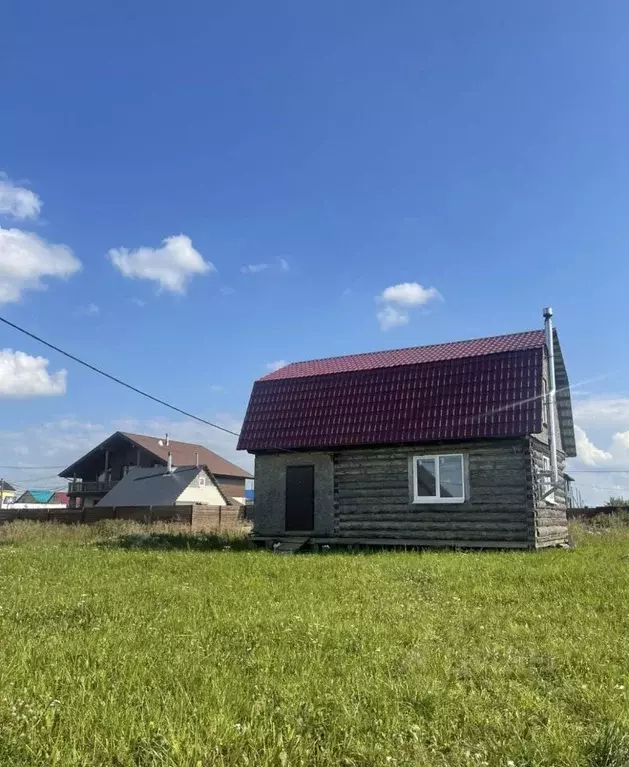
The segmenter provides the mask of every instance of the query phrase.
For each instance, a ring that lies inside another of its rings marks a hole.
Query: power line
[[[4,465],[0,465],[0,469],[21,470],[49,470],[61,468],[65,468],[65,465],[31,466],[18,466]]]
[[[63,350],[49,342],[0,316],[0,321],[36,341],[108,379],[138,394],[191,419],[195,420],[213,428],[217,429],[236,437],[240,436],[238,433],[190,413],[125,382],[124,381],[81,359],[70,353]]]
[[[602,474],[617,473],[629,473],[629,468],[625,469],[613,469],[607,470],[603,469],[587,470],[581,470],[571,469],[566,472],[570,474],[577,473],[598,473]]]

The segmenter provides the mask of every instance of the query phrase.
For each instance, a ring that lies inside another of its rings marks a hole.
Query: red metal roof
[[[238,447],[255,452],[278,449],[320,448],[527,435],[541,431],[542,413],[541,406],[544,332],[540,330],[490,338],[290,364],[255,382]]]
[[[289,364],[264,376],[263,381],[323,375],[336,373],[394,367],[470,357],[502,352],[538,348],[544,345],[545,337],[543,330],[534,330],[520,333],[432,345],[335,357]]]

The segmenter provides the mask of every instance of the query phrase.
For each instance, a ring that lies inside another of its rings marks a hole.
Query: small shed
[[[229,501],[206,466],[181,466],[170,469],[158,467],[150,468],[131,468],[127,473],[95,506],[100,507],[147,506],[166,506],[198,504],[213,506],[229,506]]]
[[[255,454],[254,538],[269,545],[290,540],[341,544],[537,548],[561,544],[567,539],[565,483],[562,478],[565,458],[576,454],[569,385],[557,332],[552,330],[549,309],[546,329],[465,341],[293,363],[269,374],[254,383],[238,446]]]

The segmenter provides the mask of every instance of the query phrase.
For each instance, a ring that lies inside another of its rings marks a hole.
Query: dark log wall
[[[546,500],[541,500],[543,480],[543,456],[549,457],[549,447],[534,437],[529,437],[526,459],[527,463],[527,481],[530,485],[529,498],[535,509],[535,544],[538,548],[555,545],[566,541],[568,533],[567,524],[565,486],[562,481],[560,488],[555,491],[554,496],[555,504],[550,503]],[[558,468],[559,478],[563,477],[565,461],[564,453],[558,452]]]
[[[351,448],[333,453],[325,452],[266,454],[256,456],[256,491],[254,535],[280,538],[285,533],[285,475],[287,466],[307,464],[315,467],[315,524],[312,537],[320,540],[411,545],[498,547],[543,547],[565,542],[567,535],[564,488],[556,492],[554,505],[540,499],[542,456],[548,453],[548,446],[533,437],[438,444],[368,448]],[[465,502],[458,504],[414,504],[412,494],[412,460],[414,456],[461,453],[465,456]],[[563,469],[563,457],[560,453],[560,469]]]
[[[527,497],[526,459],[527,441],[523,439],[494,440],[414,447],[391,447],[348,450],[334,454],[335,537],[350,538],[396,539],[421,542],[427,545],[534,545],[535,526],[532,507]],[[462,452],[466,457],[466,501],[460,504],[416,504],[412,502],[412,456]]]

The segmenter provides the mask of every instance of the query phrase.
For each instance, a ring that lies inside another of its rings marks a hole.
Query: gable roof
[[[3,490],[4,492],[8,492],[10,493],[15,492],[15,488],[10,484],[3,480],[1,481],[0,482],[0,486]]]
[[[171,472],[158,468],[144,468],[134,467],[95,505],[99,507],[130,506],[173,505],[199,473],[205,473],[227,504],[227,500],[210,472],[203,466],[179,466]]]
[[[20,497],[17,502],[20,502],[23,498],[28,497],[32,498],[33,502],[45,504],[50,503],[54,495],[54,492],[49,490],[41,490],[29,489],[24,492]]]
[[[539,433],[542,429],[542,377],[545,349],[545,335],[543,329],[527,332],[467,341],[294,363],[271,373],[255,382],[237,448],[252,451],[329,448],[334,447],[515,436]],[[567,454],[574,455],[574,436],[568,382],[556,332],[554,339],[558,386],[566,387],[557,398],[562,443]]]
[[[174,466],[196,466],[196,456],[198,452],[199,465],[207,466],[211,473],[215,475],[243,478],[251,478],[252,474],[228,461],[216,453],[201,445],[170,440],[168,446],[160,446],[161,439],[154,437],[125,432],[121,432],[121,434],[140,446],[167,462],[169,452],[171,452]]]
[[[63,477],[71,477],[75,468],[89,456],[104,448],[109,441],[121,436],[135,445],[149,452],[166,465],[168,460],[168,453],[171,452],[174,466],[196,466],[198,453],[198,465],[205,465],[214,475],[241,478],[252,478],[251,474],[220,456],[202,445],[169,440],[169,445],[165,446],[162,439],[155,437],[126,432],[116,432],[91,451],[76,461],[59,474]]]

